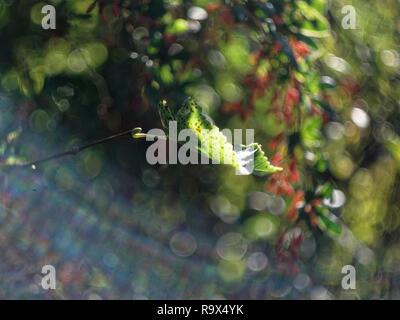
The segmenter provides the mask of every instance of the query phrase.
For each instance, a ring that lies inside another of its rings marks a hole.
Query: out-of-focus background
[[[399,0],[224,1],[144,0],[140,1],[90,0],[51,0],[44,2],[29,0],[1,0],[0,9],[0,299],[352,299],[400,299],[400,199],[399,187],[400,146],[399,129],[400,111]],[[162,127],[156,108],[159,99],[166,98],[173,109],[191,94],[220,128],[250,128],[272,162],[283,167],[283,173],[267,176],[237,176],[234,169],[220,165],[149,165],[146,160],[147,141],[126,137],[88,149],[74,156],[68,156],[26,168],[19,165],[139,126],[145,131]],[[57,272],[57,290],[44,290],[41,285],[43,265],[53,265]],[[56,8],[56,29],[43,30],[41,10],[48,3]],[[341,285],[344,265],[354,265],[356,272],[356,290],[344,290]],[[355,11],[355,29],[347,28],[351,20],[342,20]]]

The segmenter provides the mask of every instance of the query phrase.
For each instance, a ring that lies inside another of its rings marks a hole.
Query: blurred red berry
[[[283,134],[285,133],[281,133],[279,134],[273,138],[270,142],[269,147],[272,150],[276,150],[279,144],[283,139],[285,135]]]
[[[205,8],[209,13],[212,13],[216,11],[220,6],[220,4],[216,2],[210,2],[212,3],[208,3]]]
[[[301,41],[294,41],[296,42],[292,42],[291,47],[292,45],[292,50],[294,51],[296,59],[297,58],[306,56],[309,52],[308,46],[303,42]]]

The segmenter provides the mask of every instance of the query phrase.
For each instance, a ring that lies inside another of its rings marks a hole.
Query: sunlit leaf
[[[314,118],[307,119],[304,124],[301,130],[301,135],[303,142],[306,146],[312,147],[315,146],[319,146],[322,141],[322,136],[320,130],[322,123],[322,119],[319,117],[312,117]]]
[[[296,4],[300,10],[303,15],[306,19],[302,24],[300,31],[300,33],[306,36],[320,38],[326,37],[330,35],[330,29],[328,20],[316,9],[308,4],[307,2],[303,1],[297,1]]]
[[[322,226],[322,228],[325,228],[334,234],[334,235],[339,236],[341,233],[341,229],[340,225],[332,220],[328,217],[322,214],[318,213],[318,224]]]
[[[177,121],[178,132],[184,129],[189,129],[193,131],[198,140],[198,145],[193,147],[199,152],[218,163],[229,165],[237,169],[240,174],[249,175],[247,174],[264,175],[273,173],[283,170],[274,166],[269,162],[262,149],[260,144],[254,143],[247,145],[234,146],[213,122],[210,117],[202,113],[201,107],[190,97],[177,112],[174,117],[164,101],[160,102],[159,107],[160,115],[164,128],[168,129],[167,124],[174,119]]]

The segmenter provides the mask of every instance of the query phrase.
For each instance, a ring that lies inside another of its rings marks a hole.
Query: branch
[[[127,136],[131,136],[134,138],[143,138],[147,136],[145,133],[141,133],[142,129],[140,127],[136,127],[136,128],[125,131],[118,134],[107,137],[85,145],[78,147],[74,147],[70,150],[59,153],[52,155],[46,157],[32,162],[19,164],[4,164],[0,165],[0,168],[25,167],[31,167],[32,169],[36,169],[36,165],[51,160],[60,158],[66,156],[71,155],[75,155],[84,150],[92,147],[98,145],[103,144],[116,139]]]

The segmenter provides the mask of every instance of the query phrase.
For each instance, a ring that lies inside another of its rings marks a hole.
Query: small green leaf
[[[341,228],[339,224],[333,221],[326,216],[320,213],[318,213],[318,225],[319,223],[320,227],[325,228],[334,234],[334,235],[339,236],[341,233]]]
[[[321,38],[328,37],[330,34],[330,28],[328,20],[315,8],[311,6],[305,1],[297,1],[296,4],[302,14],[306,19],[302,24],[300,31],[300,33],[306,36],[310,37]]]
[[[208,158],[214,160],[218,163],[229,165],[238,170],[240,174],[246,175],[251,174],[260,175],[264,175],[280,171],[283,169],[271,165],[261,148],[261,145],[257,143],[252,143],[248,145],[233,146],[227,138],[213,122],[211,118],[207,115],[202,113],[202,108],[192,98],[188,98],[180,109],[176,112],[175,117],[177,124],[178,131],[185,129],[191,129],[197,138],[197,144],[192,148],[204,155]],[[164,128],[167,128],[167,122],[174,119],[164,100],[159,105],[160,114]]]
[[[256,152],[254,156],[254,170],[253,174],[258,175],[264,175],[282,171],[282,168],[271,165],[263,150],[261,149],[261,145],[257,143],[255,143],[251,145],[251,146],[256,148]]]
[[[317,160],[315,164],[316,169],[320,172],[324,172],[328,169],[328,165],[326,160],[321,156],[318,156]]]
[[[305,121],[303,126],[301,130],[301,137],[304,144],[305,145],[309,147],[317,147],[321,145],[322,141],[322,136],[320,130],[320,129],[322,125],[322,119],[319,117],[315,117],[308,119]]]
[[[322,186],[322,188],[319,193],[325,198],[331,198],[333,190],[333,186],[328,182]]]
[[[180,18],[174,21],[172,25],[171,25],[167,28],[167,32],[174,34],[180,34],[185,33],[188,29],[189,26],[188,21]]]

